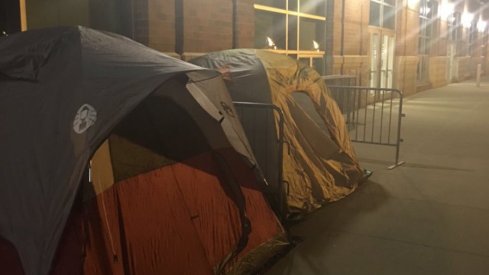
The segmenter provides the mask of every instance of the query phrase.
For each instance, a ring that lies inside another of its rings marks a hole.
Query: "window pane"
[[[313,40],[317,41],[315,42],[320,42],[320,39],[318,37],[318,31],[319,27],[318,24],[319,24],[317,20],[313,20],[302,18],[301,17],[300,26],[300,50],[314,50]]]
[[[255,3],[258,4],[274,7],[283,9],[287,8],[285,6],[285,1],[283,0],[255,0]]]
[[[370,11],[369,20],[369,24],[375,26],[381,26],[380,21],[380,4],[375,2],[370,2]]]
[[[300,8],[300,12],[305,13],[317,15],[321,16],[325,16],[325,1],[323,0],[301,0],[300,3],[301,4]]]
[[[384,6],[383,20],[383,27],[385,28],[394,29],[395,27],[395,9],[394,7]]]
[[[429,3],[430,11],[428,15],[429,18],[434,18],[438,13],[438,3],[434,1],[430,1]]]
[[[289,16],[288,23],[289,21],[288,30],[288,49],[291,50],[297,50],[297,23],[298,17],[296,16]]]
[[[313,61],[313,67],[319,74],[324,75],[325,73],[325,68],[324,59],[322,58],[314,58]]]
[[[420,38],[418,44],[418,54],[423,55],[427,53],[426,42],[427,40],[423,38]]]
[[[288,2],[288,9],[291,11],[297,11],[298,4],[297,6],[297,0],[287,0]]]
[[[427,36],[427,28],[428,20],[421,18],[420,19],[420,24],[419,35],[422,36]]]
[[[286,15],[256,10],[255,15],[255,48],[268,48],[267,37],[270,37],[279,49],[285,49],[285,16]]]
[[[384,0],[384,3],[394,6],[395,6],[395,4],[396,0]]]

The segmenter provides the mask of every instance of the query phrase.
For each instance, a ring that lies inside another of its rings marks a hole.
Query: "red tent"
[[[283,246],[283,230],[261,192],[262,183],[256,172],[255,161],[222,80],[216,73],[166,56],[125,38],[80,27],[70,27],[31,31],[0,39],[0,50],[7,55],[0,56],[0,120],[1,130],[0,192],[0,274],[208,274],[226,272],[246,273],[255,269]]]

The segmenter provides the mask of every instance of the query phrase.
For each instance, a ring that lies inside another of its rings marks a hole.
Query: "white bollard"
[[[476,79],[476,83],[477,87],[480,87],[480,83],[481,71],[481,64],[478,64],[477,66]]]

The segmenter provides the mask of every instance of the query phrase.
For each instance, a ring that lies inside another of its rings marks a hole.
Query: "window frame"
[[[391,30],[395,30],[396,28],[396,1],[394,0],[370,0],[369,21],[369,26],[374,27],[383,28]],[[372,3],[375,3],[379,5],[379,16],[380,16],[378,25],[372,24],[371,15]],[[393,25],[392,27],[388,26],[388,27],[385,26],[387,21],[384,17],[385,17],[385,12],[384,10],[386,7],[391,8],[394,13],[393,16],[394,16],[393,21]],[[395,3],[393,4],[389,3],[389,1],[393,1]]]

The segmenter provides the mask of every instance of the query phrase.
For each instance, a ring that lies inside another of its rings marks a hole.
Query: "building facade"
[[[489,0],[269,0],[55,0],[4,0],[2,6],[18,9],[18,14],[6,16],[3,12],[0,23],[10,28],[29,29],[60,25],[84,25],[125,35],[162,52],[187,60],[207,52],[233,48],[264,48],[296,58],[313,66],[324,75],[355,75],[360,85],[376,87],[398,88],[409,94],[429,88],[444,86],[451,82],[460,81],[476,76],[479,66],[482,73],[488,69],[488,42]]]

